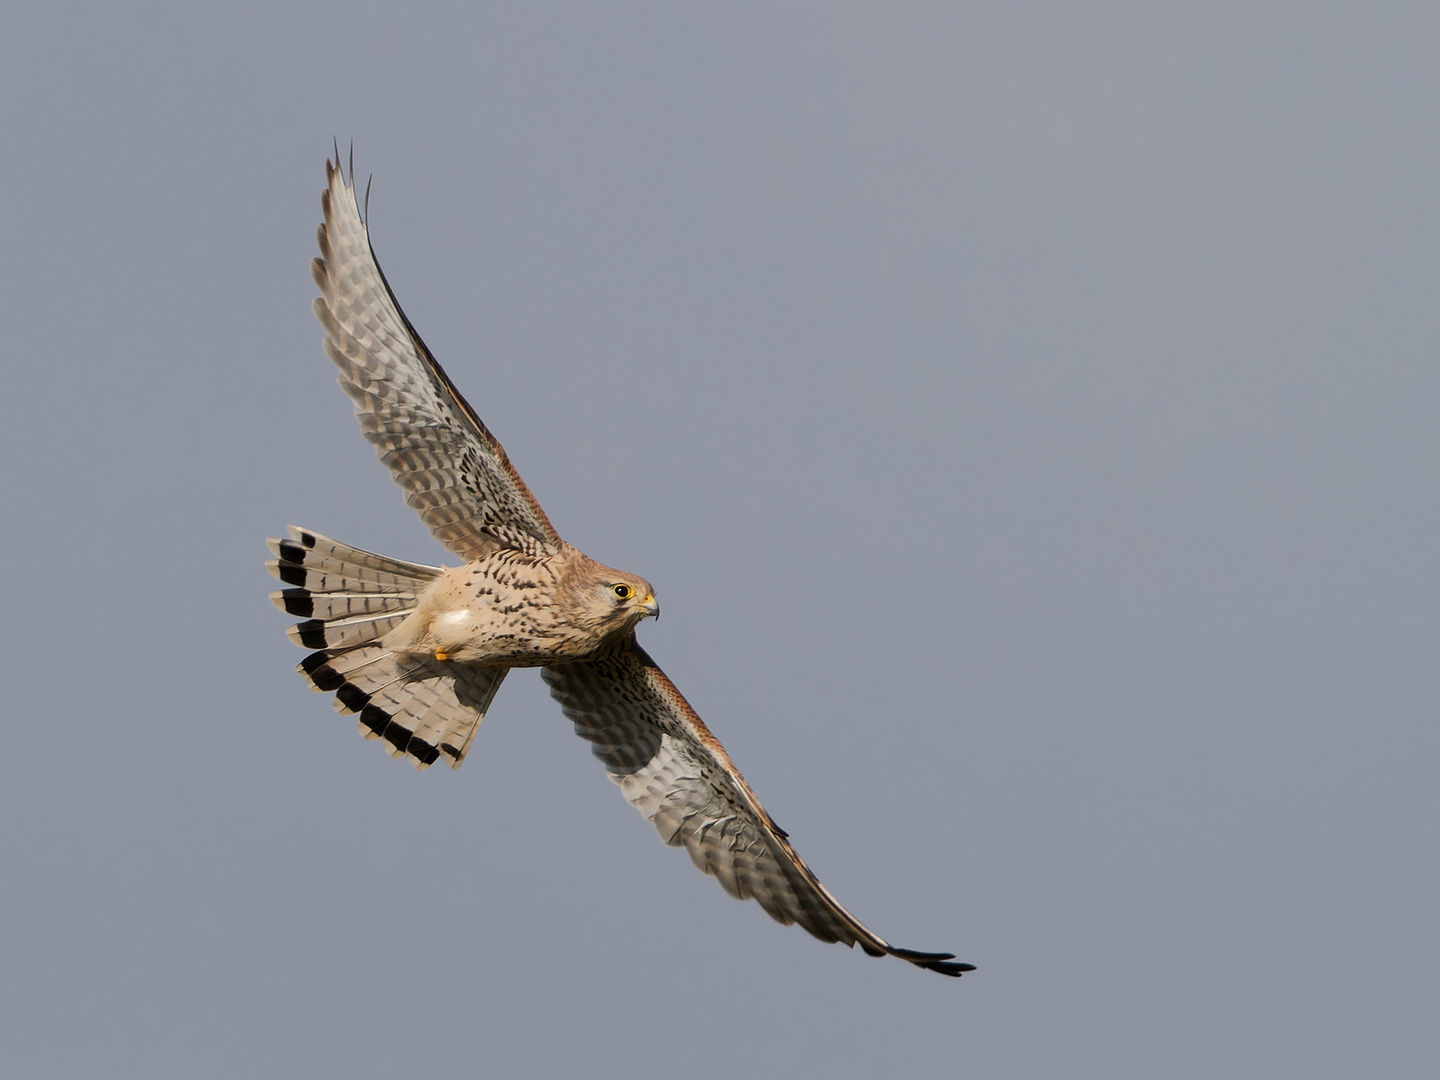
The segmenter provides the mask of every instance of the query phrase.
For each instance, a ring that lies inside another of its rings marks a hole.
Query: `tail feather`
[[[306,557],[304,550],[290,540],[268,540],[277,558],[267,560],[265,564],[270,573],[286,584],[304,589],[312,593],[329,593],[343,591],[354,593],[388,593],[396,590],[403,591],[417,583],[413,576],[380,571],[372,568],[346,565],[338,561],[314,556]]]
[[[305,648],[330,650],[350,648],[379,640],[402,622],[408,613],[401,611],[385,615],[373,616],[357,616],[327,622],[321,619],[309,619],[286,628],[287,637],[294,643]]]
[[[343,715],[357,715],[361,734],[380,743],[390,757],[406,757],[421,770],[443,756],[454,768],[461,763],[507,669],[480,669],[451,663],[396,655],[378,642],[413,609],[426,586],[441,572],[437,568],[391,559],[291,526],[289,539],[267,541],[275,557],[266,564],[272,574],[291,587],[270,594],[277,607],[306,620],[286,629],[294,643],[315,649],[297,668],[314,690],[335,694],[334,707]]]
[[[385,680],[384,669],[375,667],[393,654],[382,646],[374,645],[339,651],[322,651],[311,654],[295,669],[306,678],[313,691],[334,692],[347,683],[353,683],[368,692],[378,687]]]
[[[354,616],[371,616],[400,611],[405,613],[414,608],[419,594],[415,592],[393,593],[360,593],[346,592],[314,593],[304,588],[288,588],[272,592],[269,597],[275,605],[289,614],[330,622]]]
[[[382,739],[382,748],[392,757],[408,756],[416,767],[424,769],[443,755],[454,769],[464,759],[478,727],[508,669],[462,667],[445,662],[405,658],[389,652],[351,672],[352,677],[364,673],[363,679],[351,678],[337,690],[334,705],[337,713],[357,715],[360,733],[367,739]]]
[[[271,551],[279,557],[286,548],[292,549],[302,557],[293,561],[309,566],[317,559],[353,569],[367,569],[396,576],[408,581],[427,581],[438,573],[438,568],[391,558],[347,545],[301,527],[291,525],[286,527],[291,540],[268,540]]]
[[[266,561],[267,569],[284,583],[315,593],[395,593],[418,592],[439,572],[438,568],[397,560],[345,545],[316,533],[292,525],[287,527],[290,539],[269,539],[266,544],[276,558]]]

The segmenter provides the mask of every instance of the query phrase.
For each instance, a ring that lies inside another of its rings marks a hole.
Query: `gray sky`
[[[1440,1073],[1435,575],[1440,14],[1433,3],[809,4],[756,4],[14,5],[0,40],[0,295],[5,325],[4,482],[6,753],[1,758],[0,1059],[13,1077],[512,1076],[1430,1077]],[[320,348],[307,269],[332,135],[373,178],[371,235],[406,310],[573,544],[656,583],[666,615],[641,638],[710,724],[821,878],[858,917],[901,946],[955,952],[981,969],[958,983],[820,943],[728,898],[628,808],[530,672],[507,680],[463,770],[417,774],[366,743],[291,671],[300,658],[267,600],[263,539],[292,521],[403,559],[443,560],[362,440]]]

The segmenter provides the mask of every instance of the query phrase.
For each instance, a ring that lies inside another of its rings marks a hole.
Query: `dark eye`
[[[633,596],[634,592],[633,588],[626,584],[617,584],[612,587],[612,591],[615,597],[620,600],[628,600]]]

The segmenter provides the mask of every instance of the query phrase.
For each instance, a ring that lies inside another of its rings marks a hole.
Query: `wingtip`
[[[959,977],[965,973],[977,970],[976,965],[955,961],[954,954],[942,953],[929,953],[891,947],[889,954],[919,967],[952,977]]]
[[[348,168],[340,153],[338,146],[338,139],[332,136],[333,157],[327,157],[326,164],[326,170],[327,190],[333,188],[338,177],[341,187],[354,187],[354,146],[352,141],[349,148],[348,161]]]
[[[924,969],[934,971],[943,975],[957,978],[968,972],[977,970],[974,965],[957,962],[933,962],[931,963],[922,963],[918,965]]]

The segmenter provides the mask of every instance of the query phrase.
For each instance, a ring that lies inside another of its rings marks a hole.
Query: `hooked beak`
[[[647,594],[640,605],[645,616],[654,617],[658,619],[660,611],[658,603],[653,594]]]

